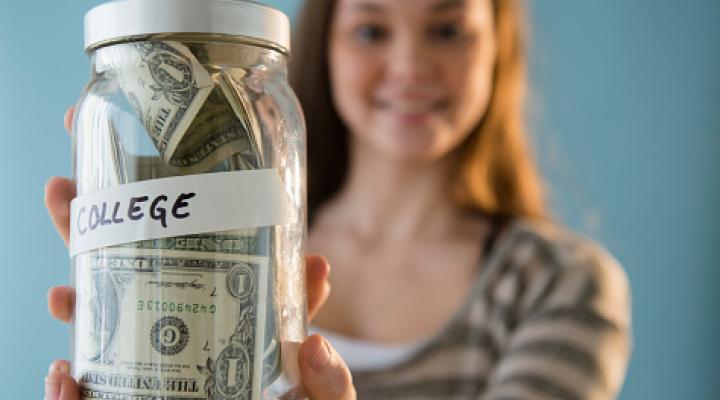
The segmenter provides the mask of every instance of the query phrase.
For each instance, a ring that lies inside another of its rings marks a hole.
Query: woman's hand
[[[307,338],[299,350],[298,359],[303,385],[312,399],[321,400],[351,400],[356,398],[350,373],[346,365],[325,339],[318,335],[314,335]],[[75,196],[75,186],[70,180],[60,177],[53,177],[47,183],[45,189],[45,203],[51,218],[61,237],[67,245],[69,235],[70,202]],[[312,319],[328,297],[330,286],[327,280],[331,268],[326,260],[318,255],[309,255],[305,257],[309,320]],[[70,374],[70,363],[64,360],[57,360],[51,364],[45,383],[45,400],[77,400],[80,396],[78,385]],[[50,313],[54,318],[67,322],[72,319],[75,299],[75,292],[72,287],[57,286],[48,290],[48,306]],[[65,116],[65,126],[69,133],[74,109],[69,109]]]

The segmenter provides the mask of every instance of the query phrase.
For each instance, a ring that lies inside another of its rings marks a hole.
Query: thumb
[[[77,383],[70,374],[70,366],[68,362],[63,360],[59,360],[54,362],[50,367],[48,374],[45,379],[45,395],[44,399],[49,400],[80,400],[80,391]]]
[[[324,338],[318,335],[314,335],[307,338],[300,348],[299,355],[299,363],[303,384],[314,400],[356,400],[356,394],[349,369],[337,353]]]

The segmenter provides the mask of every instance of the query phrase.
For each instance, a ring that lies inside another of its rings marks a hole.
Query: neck
[[[341,223],[359,237],[387,240],[404,240],[416,238],[446,236],[453,233],[464,218],[455,205],[450,193],[450,185],[453,161],[452,156],[436,162],[407,162],[389,158],[373,150],[365,148],[362,143],[353,143],[347,180],[340,192],[326,207],[333,223]]]

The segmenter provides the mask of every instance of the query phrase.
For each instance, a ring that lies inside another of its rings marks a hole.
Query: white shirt
[[[313,326],[309,326],[309,330],[310,334],[319,334],[326,338],[342,358],[350,369],[355,371],[379,369],[393,366],[408,360],[421,348],[430,340],[420,340],[407,343],[397,344],[387,344],[350,337]]]

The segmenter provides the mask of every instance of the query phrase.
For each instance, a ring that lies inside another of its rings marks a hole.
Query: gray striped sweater
[[[405,362],[382,370],[353,371],[353,379],[360,399],[480,399],[485,400],[614,399],[623,381],[631,348],[629,286],[623,270],[605,250],[590,241],[549,225],[519,220],[512,223],[502,232],[489,252],[468,297],[459,311],[437,336]]]

